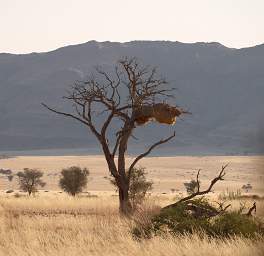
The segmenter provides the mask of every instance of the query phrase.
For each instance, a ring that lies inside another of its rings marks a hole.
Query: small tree
[[[253,187],[252,186],[249,182],[248,184],[244,184],[242,187],[242,188],[246,193],[250,191],[250,189],[251,191]]]
[[[59,186],[66,192],[73,196],[74,196],[78,193],[82,192],[83,188],[85,188],[87,184],[88,180],[87,178],[89,174],[89,172],[87,168],[81,169],[82,168],[75,166],[73,166],[66,169],[63,169],[61,172],[61,177],[59,182]]]
[[[197,181],[193,180],[192,180],[189,182],[184,183],[184,185],[188,194],[190,194],[195,193],[198,187]]]
[[[24,168],[24,170],[23,172],[19,172],[17,173],[19,185],[21,189],[29,194],[29,197],[33,192],[33,194],[38,191],[37,189],[40,185],[40,187],[44,187],[46,184],[46,183],[42,181],[43,172],[39,171],[40,170],[34,169]]]
[[[146,176],[147,173],[145,168],[144,167],[140,167],[138,168],[134,167],[130,178],[129,191],[129,197],[132,207],[133,210],[137,210],[136,209],[143,201],[145,199],[146,193],[152,189],[153,182],[149,181],[147,181]],[[116,181],[113,179],[109,180],[113,185],[117,187]]]

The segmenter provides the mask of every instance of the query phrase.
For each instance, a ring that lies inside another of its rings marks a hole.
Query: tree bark
[[[119,186],[119,209],[121,214],[126,215],[130,215],[132,211],[132,206],[129,197],[129,192],[128,194],[129,188],[128,184],[127,186]]]

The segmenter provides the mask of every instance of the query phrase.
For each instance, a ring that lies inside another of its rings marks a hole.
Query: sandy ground
[[[175,189],[181,191],[185,191],[183,183],[190,180],[195,177],[198,169],[201,169],[201,176],[202,187],[206,187],[211,179],[220,171],[222,165],[229,164],[226,173],[225,181],[220,182],[215,186],[215,191],[226,191],[224,190],[235,191],[241,188],[243,184],[249,183],[254,187],[250,193],[264,195],[264,156],[210,156],[200,157],[178,156],[176,157],[149,157],[144,159],[140,162],[140,166],[146,167],[148,172],[148,178],[154,182],[154,193],[171,193],[171,189]],[[114,193],[114,189],[107,179],[110,176],[103,156],[20,156],[12,158],[0,160],[0,169],[10,169],[15,173],[26,168],[36,168],[44,172],[44,180],[47,184],[44,190],[60,190],[58,184],[59,174],[62,168],[73,166],[87,167],[90,171],[90,176],[87,190],[97,194],[109,192]],[[16,178],[11,183],[2,175],[0,178],[0,190],[14,189],[18,189]],[[128,165],[133,158],[127,158]]]

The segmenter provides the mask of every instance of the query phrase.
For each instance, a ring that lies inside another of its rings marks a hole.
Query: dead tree
[[[216,216],[221,215],[226,213],[228,208],[231,207],[231,204],[225,205],[225,203],[223,202],[215,202],[218,204],[218,208],[216,208],[208,204],[200,204],[200,203],[193,200],[191,200],[198,196],[203,196],[211,192],[215,184],[219,181],[225,180],[224,179],[225,174],[225,170],[228,165],[227,163],[226,165],[222,166],[221,170],[217,176],[211,180],[210,184],[207,189],[201,191],[200,188],[201,181],[199,180],[200,170],[198,170],[196,177],[197,190],[194,192],[187,196],[182,198],[176,202],[172,204],[166,206],[161,209],[164,210],[176,207],[183,203],[185,207],[186,210],[189,211],[192,216],[196,218],[211,218]],[[251,208],[249,208],[247,213],[242,213],[245,208],[245,203],[241,205],[239,210],[238,213],[246,216],[251,217],[253,211],[254,211],[256,215],[256,202],[254,202]]]
[[[133,132],[136,127],[154,119],[157,114],[156,108],[162,109],[163,113],[157,113],[163,116],[168,116],[167,121],[162,120],[161,122],[171,124],[175,122],[175,117],[187,112],[175,107],[170,106],[164,102],[173,96],[172,91],[165,79],[161,78],[157,75],[156,68],[151,68],[147,66],[143,66],[134,58],[125,58],[117,62],[113,73],[106,72],[100,68],[96,68],[96,76],[91,77],[85,81],[75,83],[69,93],[64,99],[68,100],[74,107],[74,113],[69,113],[63,112],[50,107],[45,104],[41,104],[52,112],[77,120],[88,127],[95,136],[100,144],[106,160],[110,174],[115,178],[119,193],[120,211],[126,214],[131,212],[131,204],[129,200],[129,192],[130,177],[135,165],[143,158],[149,154],[156,147],[169,141],[175,136],[175,132],[170,136],[155,143],[148,148],[147,151],[137,156],[128,168],[125,159],[129,139],[133,136]],[[110,136],[109,127],[117,121],[122,124],[117,129],[114,136]],[[101,126],[96,125],[95,118],[100,114],[105,118]],[[144,109],[148,109],[147,115],[144,115]],[[114,142],[110,143],[112,137],[115,137]],[[123,94],[126,89],[126,95]],[[116,156],[117,162],[114,161]]]
[[[202,196],[211,192],[215,184],[219,181],[223,180],[226,173],[225,174],[225,170],[228,165],[229,164],[222,166],[222,168],[218,175],[213,179],[211,180],[210,184],[207,189],[201,191],[200,188],[200,179],[199,181],[200,169],[197,173],[196,179],[197,187],[197,191],[181,199],[174,203],[164,207],[163,209],[166,209],[174,207],[180,204],[181,203],[189,201],[194,198],[198,196]],[[231,205],[229,205],[223,208],[223,204],[219,204],[219,210],[211,214],[215,215],[219,214],[227,210]],[[197,207],[192,205],[191,208],[195,211],[199,209],[193,209]]]

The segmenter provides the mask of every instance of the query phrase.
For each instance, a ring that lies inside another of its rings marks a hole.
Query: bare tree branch
[[[229,204],[224,207],[224,203],[222,202],[215,202],[219,205],[219,209],[218,214],[222,214],[222,213],[226,212],[226,211],[230,206],[231,208],[231,204]]]
[[[143,158],[147,156],[147,155],[151,153],[152,150],[158,146],[167,142],[173,138],[174,136],[175,138],[175,133],[174,131],[173,135],[172,135],[165,139],[163,139],[155,143],[151,146],[149,148],[147,151],[141,154],[135,158],[135,159],[130,166],[128,170],[128,179],[130,178],[131,172],[136,164]]]
[[[90,127],[92,131],[96,136],[98,138],[102,137],[101,136],[100,134],[96,129],[90,122],[72,114],[71,114],[64,112],[58,111],[50,107],[43,103],[40,104],[52,112],[56,113],[57,114],[72,118],[73,119],[77,120],[86,125]]]
[[[67,113],[59,111],[56,110],[50,107],[43,103],[40,104],[49,110],[57,114],[63,115],[67,117],[70,117],[79,121],[86,125],[88,125],[88,123],[80,118],[76,116],[75,116],[72,114]]]
[[[205,195],[206,194],[212,191],[213,186],[219,181],[223,180],[226,173],[225,174],[225,170],[228,165],[227,163],[226,165],[222,166],[222,168],[217,177],[214,178],[211,182],[209,186],[206,190],[200,191],[200,185],[198,185],[197,190],[196,192],[179,200],[175,203],[169,205],[163,208],[164,209],[170,208],[175,206],[179,204],[180,203],[185,202],[197,196]],[[200,169],[197,174],[196,181],[197,179],[197,184],[200,184],[199,177]]]
[[[254,202],[253,205],[248,211],[246,215],[248,216],[252,216],[252,212],[255,211],[256,214],[256,202]]]

